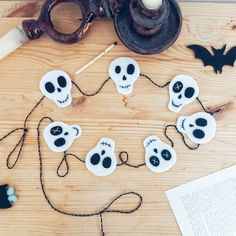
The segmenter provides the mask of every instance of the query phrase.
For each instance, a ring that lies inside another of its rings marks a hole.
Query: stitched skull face
[[[63,108],[67,107],[71,104],[72,100],[71,91],[72,87],[72,83],[70,78],[68,74],[63,71],[57,70],[53,70],[44,75],[40,82],[40,89],[44,96],[45,96],[53,101],[59,108]]]
[[[122,94],[123,95],[127,95],[131,94],[133,90],[133,86],[136,80],[139,78],[140,74],[140,69],[138,64],[134,59],[126,57],[120,57],[112,62],[110,65],[109,70],[109,75],[114,82],[115,82],[118,93]]]
[[[102,138],[98,143],[96,147],[89,152],[86,157],[86,161],[85,162],[87,167],[90,172],[97,176],[107,176],[111,174],[115,171],[117,164],[117,162],[115,154],[115,143],[112,139],[106,138]]]
[[[144,146],[146,151],[145,160],[147,167],[152,171],[156,173],[162,173],[167,171],[172,168],[175,164],[177,159],[175,150],[169,145],[163,142],[156,136],[151,136],[147,138],[146,138],[144,142]]]
[[[44,131],[44,139],[50,149],[55,152],[63,152],[70,148],[72,144],[75,139],[80,137],[82,133],[81,129],[79,125],[73,125],[71,126],[66,124],[62,122],[53,122],[46,127]]]
[[[181,111],[183,107],[192,102],[198,97],[199,93],[199,88],[195,80],[191,77],[184,75],[177,75],[171,82],[169,86],[170,101],[169,102],[169,110],[170,110],[177,113]]]
[[[204,144],[210,141],[214,138],[216,131],[216,122],[213,116],[205,112],[201,112],[195,114],[191,116],[183,116],[178,119],[177,123],[177,127],[180,132],[187,135],[189,139],[193,142],[197,144]]]

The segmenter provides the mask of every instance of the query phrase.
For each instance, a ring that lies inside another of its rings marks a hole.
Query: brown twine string
[[[85,163],[85,161],[80,158],[76,155],[71,153],[64,152],[63,158],[62,159],[60,163],[57,168],[57,173],[58,177],[66,177],[70,172],[70,167],[68,163],[68,157],[73,157],[77,159],[79,161],[83,163]],[[146,163],[138,164],[139,165],[134,165],[129,163],[129,154],[127,152],[123,151],[119,153],[119,158],[121,162],[117,164],[117,167],[124,166],[128,166],[128,167],[137,169],[141,167],[146,166]],[[65,170],[64,174],[61,174],[61,173],[60,169],[61,171],[62,165],[65,163],[66,170]],[[124,158],[123,156],[125,156],[125,160]]]
[[[177,133],[181,135],[183,142],[187,148],[189,148],[191,150],[195,150],[199,148],[200,147],[199,143],[196,147],[192,147],[188,145],[183,134],[179,131],[176,125],[167,125],[165,129],[164,133],[167,139],[170,141],[172,148],[174,148],[174,144],[173,140],[169,137],[167,133],[169,128],[171,127],[176,129]]]
[[[38,151],[40,166],[40,182],[43,194],[47,202],[51,208],[55,211],[64,215],[76,217],[86,217],[99,216],[100,218],[100,223],[101,235],[105,236],[104,230],[104,226],[102,216],[103,218],[103,214],[108,213],[109,213],[130,214],[136,211],[141,207],[143,200],[142,196],[139,194],[135,192],[129,192],[121,194],[115,198],[105,207],[101,210],[93,213],[82,214],[84,213],[73,213],[64,211],[59,209],[55,207],[49,198],[46,192],[44,183],[43,174],[43,166],[41,149],[40,134],[40,127],[43,121],[48,120],[53,123],[53,120],[49,117],[43,117],[39,122],[37,128],[37,135]],[[115,202],[124,197],[125,197],[130,195],[138,197],[138,202],[136,207],[130,210],[110,210],[110,208]],[[72,154],[68,154],[64,153],[64,156],[63,161],[67,159],[65,159],[68,155],[76,157],[76,156]],[[82,162],[85,162],[80,159]]]
[[[0,139],[0,142],[7,138],[14,133],[20,130],[24,132],[23,133],[19,140],[13,148],[12,150],[7,157],[6,164],[6,165],[8,169],[12,169],[15,167],[19,160],[24,147],[26,137],[28,132],[27,123],[29,119],[32,114],[44,99],[45,97],[44,95],[36,104],[31,110],[26,117],[23,124],[23,128],[17,128],[11,131]],[[13,164],[10,164],[10,160],[13,154],[19,147],[19,150],[15,160],[14,160]]]
[[[150,82],[157,87],[162,88],[164,88],[170,84],[170,81],[164,84],[165,85],[160,85],[158,84],[154,81],[148,76],[144,74],[140,74],[140,76],[145,78]]]
[[[197,100],[203,110],[204,111],[209,114],[213,116],[213,115],[222,111],[222,110],[223,109],[219,108],[212,112],[208,111],[203,104],[203,102],[199,99],[201,98],[197,97]]]
[[[76,82],[72,81],[72,83],[77,89],[81,94],[87,97],[91,97],[95,96],[100,93],[104,86],[106,85],[109,80],[110,82],[110,77],[104,81],[97,91],[91,94],[85,93],[79,86]]]

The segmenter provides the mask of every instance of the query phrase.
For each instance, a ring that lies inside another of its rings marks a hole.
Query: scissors
[[[162,6],[156,11],[146,9],[141,2],[145,0],[46,0],[42,6],[39,18],[37,19],[24,20],[21,25],[13,29],[0,39],[0,60],[18,48],[26,42],[30,40],[34,40],[40,38],[42,34],[46,34],[51,38],[56,41],[67,44],[72,44],[78,42],[85,36],[94,20],[98,18],[107,18],[112,19],[118,36],[125,46],[126,46],[133,51],[143,54],[152,54],[161,52],[173,44],[178,37],[181,29],[182,21],[182,16],[178,4],[173,0],[163,0]],[[81,23],[77,30],[72,33],[66,34],[57,31],[52,23],[51,16],[52,9],[63,2],[71,2],[77,4],[81,11],[82,16]],[[165,28],[165,30],[160,30],[160,28]]]

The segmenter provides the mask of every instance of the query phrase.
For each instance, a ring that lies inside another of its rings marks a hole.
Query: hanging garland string
[[[112,200],[107,206],[100,210],[93,213],[86,213],[88,214],[82,213],[73,213],[62,210],[54,206],[54,205],[47,194],[45,187],[43,175],[43,161],[41,149],[41,145],[40,134],[41,134],[40,129],[42,123],[46,120],[53,122],[53,120],[49,117],[43,117],[39,122],[37,128],[37,133],[38,153],[40,165],[40,182],[42,191],[45,198],[50,207],[55,211],[64,215],[76,217],[89,217],[98,216],[100,217],[100,221],[101,227],[100,226],[101,231],[101,235],[103,236],[105,235],[104,230],[103,218],[103,214],[108,213],[109,213],[130,214],[135,212],[136,211],[141,207],[143,200],[142,196],[139,194],[135,192],[129,192],[121,194]],[[128,196],[135,196],[138,198],[138,202],[136,206],[133,209],[129,210],[118,210],[110,209],[115,202],[122,198],[126,197]],[[69,164],[66,161],[67,165]]]

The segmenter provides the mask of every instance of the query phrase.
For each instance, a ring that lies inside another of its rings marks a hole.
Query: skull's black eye
[[[135,72],[135,66],[133,64],[129,64],[127,68],[127,72],[130,76],[131,75]]]
[[[45,84],[45,88],[48,93],[54,93],[55,89],[54,85],[50,82],[48,82]]]
[[[192,98],[195,92],[194,88],[190,87],[188,87],[185,91],[185,97],[190,99],[191,98]]]
[[[174,93],[178,93],[182,91],[183,87],[183,86],[182,82],[179,81],[175,83],[173,87],[173,91]]]
[[[65,145],[66,142],[64,138],[60,138],[56,140],[55,141],[54,143],[56,147],[63,147],[61,146]]]
[[[201,127],[206,127],[208,123],[207,124],[207,120],[203,118],[200,118],[196,120],[196,125],[200,126]]]
[[[159,161],[158,157],[154,156],[151,156],[149,160],[151,164],[155,167],[158,167],[160,165],[160,161]]]
[[[96,153],[91,157],[90,161],[92,165],[96,165],[99,164],[100,160],[100,155]]]
[[[116,66],[115,71],[118,75],[121,71],[121,67],[120,66]]]
[[[65,88],[67,86],[67,82],[64,76],[59,76],[58,79],[58,83],[60,87]]]
[[[169,150],[166,149],[162,151],[161,154],[164,160],[168,161],[171,160],[172,156]]]
[[[197,129],[193,131],[193,136],[198,139],[203,139],[205,137],[205,133],[201,130],[199,129]]]
[[[51,129],[50,131],[51,135],[56,136],[60,135],[63,131],[62,127],[60,126],[56,126],[52,128]]]
[[[109,169],[111,167],[112,161],[110,157],[106,157],[103,161],[103,167],[107,169]]]

